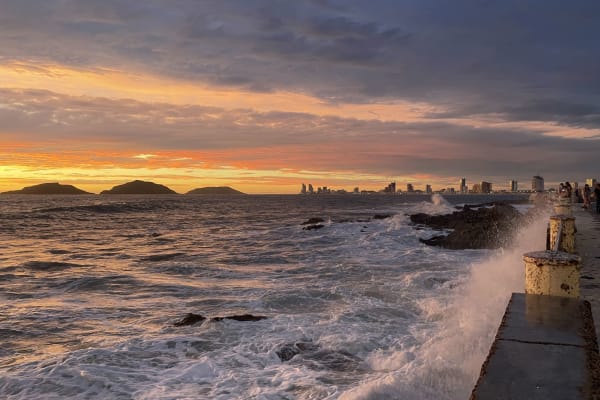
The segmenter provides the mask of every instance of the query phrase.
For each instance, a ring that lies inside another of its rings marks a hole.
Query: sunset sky
[[[419,190],[429,183],[436,189],[457,185],[463,175],[469,185],[485,179],[504,189],[513,178],[529,189],[532,175],[541,174],[549,183],[600,176],[600,2],[595,0],[505,0],[501,1],[363,0],[202,0],[0,0],[0,192],[54,180],[95,192],[135,179],[153,180],[182,193],[195,187],[228,185],[248,193],[298,193],[301,183],[344,189],[379,189],[395,180],[400,188],[411,182]]]

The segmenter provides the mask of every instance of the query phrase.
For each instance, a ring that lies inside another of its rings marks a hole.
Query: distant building
[[[308,186],[308,190],[309,194],[314,194],[314,189],[312,184],[309,184]]]
[[[307,194],[307,188],[305,184],[303,183],[302,182],[301,194]]]
[[[517,192],[518,190],[518,182],[515,180],[510,180],[509,184],[511,193],[512,192]]]
[[[355,194],[359,194],[360,192],[359,187],[355,187],[353,190],[354,195]]]
[[[414,192],[414,188],[412,184],[410,183],[409,182],[406,186],[406,189],[408,193],[412,193]]]
[[[594,188],[596,186],[597,182],[598,181],[594,178],[587,178],[586,181],[586,183],[589,187]]]
[[[465,194],[468,193],[468,188],[466,182],[466,178],[464,177],[460,179],[459,188],[459,190],[461,194]]]
[[[492,183],[484,181],[482,181],[480,185],[481,191],[481,193],[487,194],[492,193]]]
[[[481,184],[475,183],[477,184],[473,184],[472,189],[471,188],[472,193],[481,193]]]
[[[383,192],[386,193],[396,193],[396,182],[392,182],[383,189]]]
[[[455,190],[454,187],[449,187],[444,190],[444,193],[449,194],[455,194]]]
[[[428,194],[432,194],[432,190],[431,185],[427,184],[426,187],[426,193]]]
[[[536,175],[537,176],[533,176],[532,181],[532,188],[531,186],[532,191],[537,192],[543,192],[544,190],[544,178]]]

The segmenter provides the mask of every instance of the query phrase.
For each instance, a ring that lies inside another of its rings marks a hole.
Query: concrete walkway
[[[576,245],[577,251],[582,259],[582,266],[580,284],[580,292],[581,298],[590,302],[592,307],[592,311],[597,334],[600,333],[600,215],[592,211],[587,211],[580,208],[579,205],[574,205],[573,210],[577,230],[576,237]]]

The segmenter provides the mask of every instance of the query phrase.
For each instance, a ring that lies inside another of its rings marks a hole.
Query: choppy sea
[[[451,251],[427,246],[418,241],[438,233],[411,225],[407,214],[422,212],[437,214],[453,212],[456,205],[509,198],[500,196],[405,196],[361,195],[299,196],[0,196],[0,399],[468,399],[512,291],[523,291],[523,253],[545,247],[545,219],[533,223],[521,231],[516,249]],[[191,326],[173,326],[188,313],[201,314],[209,319]],[[242,313],[268,317],[259,321],[209,320]],[[304,231],[302,223],[312,217],[322,217],[324,228]],[[294,356],[282,361],[281,353]]]

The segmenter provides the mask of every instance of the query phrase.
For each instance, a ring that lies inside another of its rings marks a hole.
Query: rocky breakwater
[[[451,232],[446,235],[439,235],[426,239],[419,240],[428,245],[444,247],[450,249],[493,249],[510,246],[515,236],[517,229],[524,221],[525,217],[509,204],[501,203],[490,203],[479,205],[466,205],[458,211],[444,215],[431,215],[420,213],[409,216],[413,224]]]

